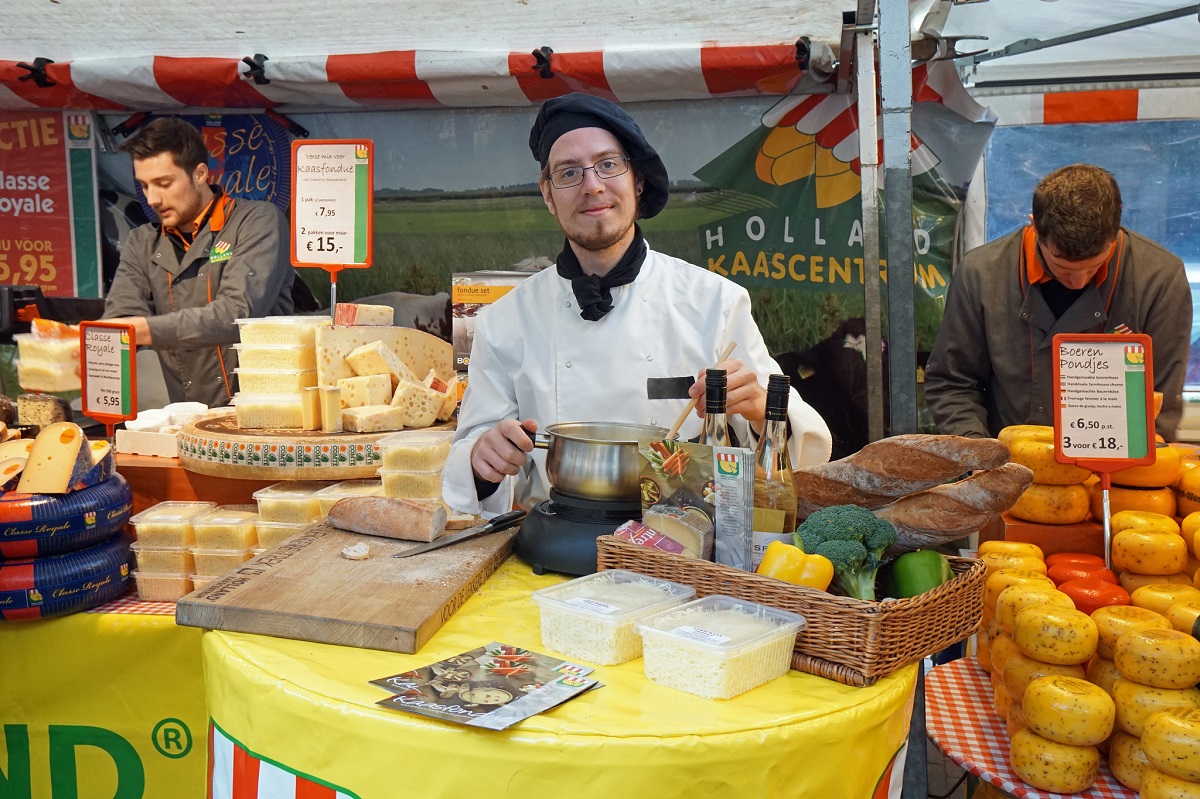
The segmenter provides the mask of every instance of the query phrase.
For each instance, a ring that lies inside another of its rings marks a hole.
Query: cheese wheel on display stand
[[[984,592],[984,614],[994,613],[997,599],[1004,589],[1014,584],[1039,583],[1054,588],[1054,584],[1046,575],[1045,571],[1038,572],[1026,569],[1003,569],[988,573],[985,583]]]
[[[1079,523],[1087,518],[1089,511],[1089,493],[1086,487],[1079,483],[1067,485],[1047,485],[1034,482],[1025,490],[1008,512],[1014,517],[1022,520],[1040,524],[1062,525]]]
[[[1036,660],[1063,665],[1084,663],[1095,654],[1098,640],[1098,630],[1094,621],[1081,611],[1044,604],[1025,608],[1017,614],[1013,639],[1019,649],[1028,656]]]
[[[1200,782],[1185,780],[1166,773],[1156,768],[1151,764],[1144,769],[1142,776],[1142,781],[1139,793],[1139,799],[1200,799]]]
[[[1162,584],[1170,584],[1191,585],[1192,581],[1186,573],[1181,573],[1165,575],[1146,575],[1125,571],[1120,573],[1118,579],[1119,585],[1123,588],[1132,596],[1133,592],[1147,585]]]
[[[1111,659],[1097,655],[1088,662],[1086,672],[1087,681],[1101,688],[1111,696],[1113,686],[1117,680],[1121,678],[1121,674]]]
[[[0,562],[0,620],[13,621],[44,618],[77,612],[106,603],[122,595],[128,589],[133,562],[129,535],[122,533],[101,544],[65,554]]]
[[[1159,488],[1174,485],[1182,475],[1182,455],[1179,449],[1165,444],[1157,444],[1156,449],[1156,461],[1152,464],[1134,466],[1111,473],[1111,482],[1120,486],[1150,488]]]
[[[129,485],[121,475],[114,474],[106,480],[96,485],[63,495],[33,495],[11,492],[0,496],[0,564],[9,559],[53,555],[81,549],[109,539],[124,526],[130,515],[132,507],[132,495]]]
[[[1181,535],[1180,525],[1172,518],[1161,514],[1135,510],[1127,510],[1112,514],[1110,521],[1111,532],[1115,534],[1128,529],[1135,529],[1150,532],[1167,533]]]
[[[1013,697],[1018,697],[1022,703],[1026,688],[1034,681],[1049,676],[1059,676],[1086,679],[1086,672],[1083,666],[1078,664],[1063,665],[1043,663],[1018,652],[1007,660],[1003,673],[1004,685]]]
[[[1122,785],[1131,790],[1136,791],[1140,789],[1142,776],[1146,768],[1151,765],[1144,752],[1141,739],[1117,729],[1111,742],[1108,758],[1108,765],[1114,776]]]
[[[1110,513],[1115,514],[1125,510],[1136,510],[1152,512],[1171,517],[1176,516],[1176,494],[1172,488],[1134,488],[1121,486],[1113,484],[1109,489]],[[1093,518],[1100,521],[1103,517],[1103,492],[1098,482],[1092,485],[1090,492],[1090,510]]]
[[[1118,638],[1127,632],[1154,629],[1171,629],[1170,624],[1166,618],[1153,610],[1138,606],[1122,606],[1118,605],[1099,608],[1090,615],[1097,626],[1099,635],[1096,653],[1101,657],[1111,660],[1114,656]]]
[[[1033,557],[1045,561],[1044,552],[1036,544],[1003,540],[988,540],[980,543],[977,549],[977,555],[981,556],[994,551],[1011,553],[1021,556]]]
[[[1185,517],[1200,511],[1200,468],[1192,468],[1184,469],[1180,477],[1172,487],[1177,499],[1177,507],[1178,515]]]
[[[1200,590],[1191,585],[1169,583],[1147,585],[1137,589],[1130,595],[1133,606],[1147,609],[1165,618],[1170,608],[1177,603],[1200,601]]]
[[[1197,629],[1197,623],[1200,618],[1200,601],[1181,601],[1170,606],[1167,611],[1166,617],[1173,629],[1190,634]]]
[[[1009,445],[1012,461],[1025,466],[1034,472],[1033,480],[1034,484],[1051,485],[1064,485],[1081,484],[1093,473],[1089,470],[1070,464],[1059,463],[1055,456],[1055,443],[1052,434],[1048,436],[1023,436],[1016,439]]]
[[[996,438],[1012,451],[1014,443],[1019,439],[1031,437],[1036,438],[1048,438],[1053,439],[1055,429],[1051,426],[1039,425],[1010,425],[1000,430]]]
[[[1126,633],[1118,639],[1113,660],[1122,676],[1146,686],[1168,689],[1184,689],[1191,688],[1200,682],[1200,642],[1189,635],[1172,629],[1162,630],[1145,630]]]
[[[1051,674],[1033,681],[1027,687],[1021,700],[1026,726],[1038,734],[1055,742],[1079,746],[1097,746],[1111,735],[1115,721],[1115,706],[1113,700],[1103,689],[1082,679]]]
[[[1113,684],[1111,692],[1116,708],[1116,720],[1119,727],[1126,732],[1140,738],[1146,721],[1151,715],[1170,708],[1200,709],[1200,689],[1193,687],[1178,689],[1157,688],[1139,683],[1126,677],[1122,677]]]
[[[1001,629],[1011,635],[1014,631],[1016,616],[1024,608],[1040,604],[1050,604],[1065,608],[1074,609],[1074,604],[1070,597],[1055,588],[1042,585],[1014,585],[1004,590],[997,599],[995,618]]]
[[[1148,575],[1168,575],[1182,572],[1187,564],[1188,556],[1187,548],[1182,537],[1173,533],[1152,531],[1148,529],[1126,529],[1114,534],[1111,542],[1113,567],[1119,570]]]
[[[1014,735],[1010,743],[1010,764],[1018,777],[1025,782],[1041,790],[1064,794],[1081,792],[1094,784],[1099,775],[1100,755],[1096,746],[1077,746],[1055,742],[1038,735],[1029,729],[1022,729]]]
[[[1172,709],[1154,714],[1146,720],[1141,738],[1146,757],[1159,770],[1176,777],[1195,782],[1200,781],[1200,710]]]

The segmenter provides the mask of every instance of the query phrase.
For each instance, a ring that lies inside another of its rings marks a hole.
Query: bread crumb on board
[[[361,542],[348,546],[342,548],[341,553],[342,557],[352,560],[366,560],[369,556],[369,552],[370,548],[368,544],[364,542]]]

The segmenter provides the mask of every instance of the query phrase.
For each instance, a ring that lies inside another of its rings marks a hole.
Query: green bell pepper
[[[897,597],[914,597],[924,593],[952,579],[954,575],[948,560],[940,553],[934,550],[917,550],[900,556],[893,564],[893,579]]]

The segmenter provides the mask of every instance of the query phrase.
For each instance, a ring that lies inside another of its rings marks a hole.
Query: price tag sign
[[[82,390],[82,409],[84,414],[103,423],[110,428],[118,422],[133,418],[137,415],[136,384],[136,342],[133,325],[85,321],[80,324],[80,370]]]
[[[325,268],[336,280],[336,272],[343,268],[366,268],[372,264],[373,168],[373,141],[357,139],[353,140],[328,140],[292,141],[293,178],[291,263],[296,266]]]
[[[1074,463],[1102,474],[1133,466],[1154,463],[1156,458],[1153,421],[1152,339],[1146,334],[1058,334],[1053,339],[1054,374],[1056,383],[1055,426],[1057,461],[1064,463]]]

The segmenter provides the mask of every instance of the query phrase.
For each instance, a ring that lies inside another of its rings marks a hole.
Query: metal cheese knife
[[[393,555],[394,558],[403,558],[421,554],[485,535],[491,533],[508,529],[520,523],[526,517],[526,510],[513,510],[490,520],[485,524],[460,531],[437,539],[431,542],[418,545]]]

